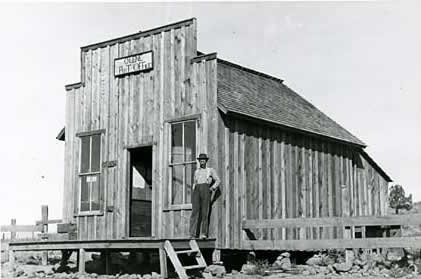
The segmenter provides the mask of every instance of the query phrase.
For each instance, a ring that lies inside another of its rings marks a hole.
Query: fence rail
[[[344,238],[330,239],[311,239],[289,240],[276,240],[246,239],[241,242],[244,249],[257,250],[310,250],[333,249],[348,249],[361,248],[365,249],[386,248],[421,248],[421,236],[409,237],[384,237],[371,237],[365,238],[365,234],[360,238],[351,238],[350,227],[357,227],[379,226],[383,227],[415,225],[421,225],[421,214],[411,214],[409,215],[371,216],[347,217],[306,218],[271,219],[255,220],[243,220],[242,227],[249,237],[255,235],[249,233],[254,229],[281,229],[319,227],[342,227],[344,230]]]
[[[334,227],[357,226],[384,226],[407,225],[421,225],[421,214],[412,214],[410,215],[400,215],[378,216],[367,216],[345,217],[335,217],[313,218],[298,218],[276,219],[250,220],[244,220],[242,224],[243,228],[249,229],[266,228],[289,228],[296,227],[294,228],[303,227]]]
[[[0,231],[3,232],[42,232],[43,228],[41,225],[3,225],[1,226],[0,227]]]
[[[27,241],[42,240],[47,238],[52,234],[48,234],[48,224],[58,224],[63,221],[60,219],[48,219],[48,206],[44,204],[41,208],[41,214],[42,220],[38,220],[35,225],[16,225],[16,219],[12,219],[10,225],[0,225],[0,232],[5,233],[10,233],[10,239],[5,239],[3,233],[3,238],[1,242],[1,246],[2,260],[9,260],[9,243],[16,241]],[[17,238],[17,232],[32,232],[32,238]],[[47,264],[48,256],[47,252],[44,252],[42,259],[43,264]],[[35,237],[34,233],[39,232],[40,234]]]
[[[243,241],[243,248],[250,250],[296,250],[300,251],[311,250],[340,249],[352,249],[361,248],[366,249],[389,248],[421,248],[421,237],[391,237],[387,238],[383,238],[337,239],[300,240],[249,240]]]

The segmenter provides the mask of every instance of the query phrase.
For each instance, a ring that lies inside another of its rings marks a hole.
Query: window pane
[[[177,162],[181,162],[183,161],[183,157],[182,136],[182,123],[178,123],[180,124],[173,124],[171,127],[171,136],[172,140],[171,147],[171,162],[175,163]]]
[[[99,175],[94,175],[96,176],[90,176],[90,182],[92,190],[91,205],[91,210],[99,210],[100,208],[100,184]]]
[[[184,123],[184,130],[185,156],[185,161],[195,161],[196,155],[196,122],[194,121],[189,121]]]
[[[88,136],[84,136],[86,137],[81,137],[82,144],[81,145],[81,173],[85,173],[89,172],[90,154],[90,137]]]
[[[82,178],[81,176],[81,197],[80,195],[81,200],[80,205],[80,211],[89,211],[89,184],[87,181],[87,176],[83,176]]]
[[[194,178],[194,172],[196,168],[196,164],[194,163],[195,164],[190,164],[186,165],[186,183],[185,196],[184,203],[191,203],[191,199],[192,189]]]
[[[183,175],[184,167],[183,165],[179,165],[177,166],[173,166],[172,169],[172,191],[171,204],[181,204],[183,203],[182,199],[183,193],[183,188],[182,190],[183,184]]]
[[[92,155],[91,164],[91,170],[92,172],[96,172],[100,170],[100,155],[101,135],[99,134],[97,135],[93,135],[92,138],[92,152],[91,157]]]

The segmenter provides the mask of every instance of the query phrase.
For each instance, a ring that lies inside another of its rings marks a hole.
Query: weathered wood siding
[[[223,181],[219,225],[218,248],[242,249],[242,239],[248,239],[241,229],[241,220],[246,219],[256,220],[263,219],[279,219],[283,218],[380,215],[386,215],[387,181],[359,154],[359,148],[281,129],[277,127],[265,125],[240,118],[226,116],[221,114],[219,126],[219,168]],[[298,229],[258,229],[251,231],[257,239],[314,239],[343,238],[344,228],[316,228]]]
[[[196,24],[194,19],[175,25],[146,32],[144,36],[134,35],[82,48],[82,84],[67,87],[66,106],[65,177],[63,217],[65,222],[74,221],[78,225],[78,239],[119,239],[129,236],[130,201],[129,156],[128,148],[143,145],[152,145],[152,236],[159,238],[176,238],[187,237],[191,210],[188,206],[169,207],[169,192],[171,179],[169,171],[170,125],[168,121],[188,116],[198,117],[199,123],[197,134],[197,153],[206,152],[210,157],[209,165],[217,169],[221,179],[221,194],[212,206],[209,236],[217,239],[218,248],[242,249],[242,240],[248,237],[241,228],[242,220],[310,217],[386,215],[387,182],[360,153],[361,148],[303,134],[243,118],[225,115],[217,109],[217,76],[226,74],[218,65],[215,53],[197,57]],[[80,147],[80,138],[75,134],[104,129],[101,145],[101,163],[116,162],[102,167],[100,178],[103,191],[101,204],[102,214],[87,216],[78,215]],[[251,232],[259,239],[320,239],[344,237],[344,228],[255,229]],[[153,71],[114,78],[114,59],[153,49]],[[265,86],[253,85],[264,91]]]
[[[209,166],[216,168],[218,167],[217,145],[217,118],[218,120],[216,85],[216,59],[213,55],[211,59],[206,58],[195,60],[192,64],[192,72],[190,81],[191,91],[191,96],[181,96],[181,100],[176,101],[168,104],[168,109],[167,113],[171,114],[180,109],[180,103],[183,99],[189,103],[189,106],[176,113],[178,115],[186,114],[187,109],[189,114],[200,114],[197,140],[197,154],[206,152],[209,156]],[[164,180],[164,212],[163,227],[165,228],[162,237],[166,238],[189,237],[189,224],[191,213],[191,209],[168,209],[169,191],[171,178],[169,172],[169,168],[165,167]],[[216,228],[217,213],[212,213],[209,228],[209,237],[216,237]],[[168,166],[169,162],[168,156],[166,156],[163,161],[164,166]],[[211,208],[217,208],[218,201]],[[167,149],[170,144],[166,145]],[[169,132],[169,129],[164,130]]]
[[[146,36],[135,36],[113,42],[82,48],[82,87],[68,88],[66,103],[65,179],[63,216],[66,221],[73,220],[78,224],[78,239],[116,239],[128,236],[129,222],[129,208],[128,147],[145,144],[153,144],[152,235],[156,237],[178,237],[187,236],[188,224],[190,210],[164,211],[168,199],[167,194],[168,186],[167,173],[168,169],[169,125],[166,120],[193,114],[201,114],[199,136],[204,141],[198,151],[209,152],[214,163],[218,162],[213,154],[216,147],[216,133],[208,135],[208,131],[216,131],[216,59],[207,59],[190,62],[197,52],[196,33],[196,23],[193,19],[173,27],[168,26],[155,32],[148,32]],[[92,130],[105,129],[102,139],[101,154],[102,162],[117,161],[116,167],[101,167],[101,184],[104,191],[102,209],[112,205],[112,212],[104,211],[103,215],[85,216],[77,215],[79,181],[80,139],[76,136],[77,132],[94,131]],[[114,59],[153,49],[153,71],[133,74],[118,78],[114,77]]]

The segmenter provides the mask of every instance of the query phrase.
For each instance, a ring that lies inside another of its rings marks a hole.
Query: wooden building
[[[187,238],[191,209],[192,175],[197,166],[196,158],[199,153],[207,153],[210,158],[209,165],[217,170],[221,179],[220,191],[212,205],[210,220],[210,238],[218,250],[249,249],[243,242],[251,237],[258,239],[323,239],[343,237],[344,228],[270,229],[242,230],[242,221],[249,220],[386,215],[388,184],[391,180],[364,150],[365,144],[288,87],[279,79],[218,58],[215,53],[203,54],[197,50],[196,18],[181,22],[82,47],[81,52],[81,82],[66,85],[66,124],[58,139],[65,140],[65,170],[63,220],[77,225],[77,239],[81,241],[135,239],[139,241]]]
[[[247,219],[260,219],[306,217],[381,215],[386,213],[387,186],[390,179],[364,151],[365,144],[285,85],[282,80],[217,58],[217,54],[203,54],[197,51],[196,20],[191,19],[166,26],[87,46],[81,48],[81,83],[66,85],[65,172],[63,217],[66,222],[76,222],[78,239],[84,240],[103,239],[118,239],[131,237],[178,238],[188,237],[192,175],[196,166],[196,157],[200,152],[208,153],[210,160],[209,164],[217,170],[222,179],[220,195],[212,205],[210,237],[215,238],[217,248],[240,249],[242,236],[241,221]],[[143,70],[133,68],[133,73],[117,74],[118,60],[148,59],[135,54],[152,54],[150,65]],[[304,237],[336,237],[335,232],[321,234],[315,233],[298,236],[295,231],[278,234],[264,232],[262,237],[285,237],[289,239]]]

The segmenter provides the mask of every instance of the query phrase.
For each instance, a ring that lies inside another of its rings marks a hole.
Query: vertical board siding
[[[243,234],[238,224],[244,218],[254,220],[284,218],[299,218],[367,215],[362,211],[366,208],[363,190],[366,186],[364,181],[370,181],[377,186],[370,203],[373,208],[372,214],[384,214],[383,196],[386,185],[384,180],[364,158],[360,157],[357,149],[344,144],[326,141],[272,127],[256,124],[241,118],[230,117],[220,114],[219,144],[224,148],[219,153],[219,162],[227,167],[218,169],[222,172],[224,184],[228,188],[223,194],[224,206],[220,209],[222,213],[220,223],[222,229],[219,236],[222,240],[218,247],[229,249],[241,249],[243,239],[318,239],[344,238],[343,227],[326,228],[268,229],[253,229]],[[244,150],[240,145],[244,139]],[[377,190],[383,188],[383,194]],[[245,193],[241,194],[243,186]]]
[[[216,60],[203,62],[198,68],[190,63],[191,58],[196,56],[196,24],[193,20],[180,27],[94,49],[82,50],[81,61],[83,87],[67,91],[66,102],[65,183],[64,194],[66,198],[63,208],[63,218],[69,221],[74,220],[78,225],[78,239],[108,239],[128,237],[129,207],[130,194],[129,181],[129,154],[126,147],[153,143],[153,182],[153,216],[158,216],[153,221],[152,233],[156,237],[171,235],[181,237],[187,236],[190,211],[178,212],[181,228],[162,226],[171,216],[178,215],[171,212],[163,212],[168,182],[166,175],[168,163],[167,148],[168,134],[165,130],[164,120],[203,112],[202,118],[209,119],[205,126],[217,131],[216,88]],[[100,181],[102,186],[102,208],[112,207],[113,211],[94,216],[78,216],[80,140],[75,133],[105,129],[101,142],[101,154],[102,162],[117,161],[117,167],[102,168]],[[153,70],[114,78],[114,59],[148,50],[153,50]],[[207,149],[217,152],[217,136],[212,135],[207,142]],[[207,130],[200,129],[198,137],[208,137]],[[193,87],[193,83],[198,85],[197,76],[202,81],[201,87]],[[216,167],[218,156],[213,155]],[[200,72],[195,72],[192,68],[197,68]],[[73,197],[70,202],[69,196]]]
[[[286,207],[287,209],[286,218],[290,218],[295,217],[294,210],[294,204],[295,198],[294,191],[294,187],[293,185],[295,180],[294,177],[294,172],[295,168],[293,163],[294,159],[294,154],[293,138],[291,134],[287,133],[286,142],[287,143],[286,150],[286,177],[287,177],[286,182],[286,187],[287,203]],[[294,233],[294,229],[288,227],[287,232],[287,236],[286,236],[288,240],[295,238]]]
[[[190,61],[197,55],[196,26],[195,22],[176,28],[95,49],[84,50],[81,54],[83,87],[68,90],[66,97],[65,187],[64,194],[63,219],[78,223],[78,239],[117,239],[128,237],[130,188],[128,147],[145,144],[153,144],[153,184],[152,233],[153,237],[187,237],[191,210],[164,210],[168,205],[171,179],[169,169],[169,124],[165,121],[188,115],[199,115],[198,142],[198,152],[206,152],[210,157],[209,165],[217,170],[221,178],[220,197],[212,204],[209,236],[216,238],[218,248],[241,249],[243,239],[316,239],[342,237],[344,232],[343,228],[279,229],[260,229],[244,232],[241,228],[241,221],[247,219],[298,218],[339,216],[378,215],[386,215],[387,191],[387,182],[356,147],[309,136],[247,120],[223,115],[217,108],[217,80],[219,75],[230,75],[225,66],[217,67],[216,59]],[[105,129],[101,139],[102,151],[102,162],[117,161],[117,166],[102,168],[100,181],[102,185],[102,209],[109,207],[113,209],[96,216],[78,216],[80,140],[75,133]],[[154,50],[154,67],[151,71],[114,78],[114,59],[149,50]]]

